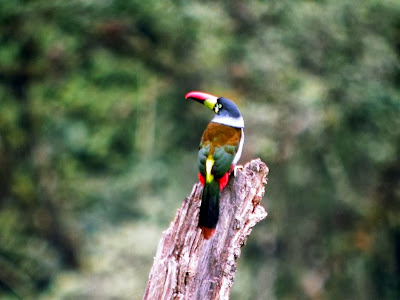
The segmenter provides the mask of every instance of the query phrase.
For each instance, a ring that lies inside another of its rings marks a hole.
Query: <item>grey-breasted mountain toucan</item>
[[[205,239],[209,239],[214,235],[219,215],[219,206],[220,192],[224,189],[228,182],[230,173],[234,170],[236,164],[241,156],[244,140],[244,122],[240,112],[236,105],[229,99],[222,97],[217,97],[207,93],[197,91],[193,91],[186,94],[185,98],[197,101],[214,111],[215,115],[204,132],[200,143],[198,155],[199,179],[203,186],[202,202],[200,207],[199,226]]]

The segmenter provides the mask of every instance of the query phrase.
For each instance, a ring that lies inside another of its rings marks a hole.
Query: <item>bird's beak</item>
[[[218,111],[218,107],[216,106],[218,98],[218,97],[215,96],[210,94],[198,91],[193,91],[191,92],[190,92],[185,95],[185,99],[189,99],[194,100],[204,105],[210,109],[217,113]]]

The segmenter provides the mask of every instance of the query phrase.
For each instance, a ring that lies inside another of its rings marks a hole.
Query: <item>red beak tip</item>
[[[204,92],[198,91],[190,91],[192,92],[188,92],[185,96],[185,99],[192,98],[198,100],[204,100],[215,97],[216,99],[217,97],[215,96]]]
[[[185,99],[186,99],[190,98],[192,93],[194,92],[188,92],[187,94],[186,92]]]

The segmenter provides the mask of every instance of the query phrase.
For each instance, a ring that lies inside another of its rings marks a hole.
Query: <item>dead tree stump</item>
[[[267,181],[268,167],[259,159],[248,162],[242,169],[238,169],[235,177],[231,176],[228,186],[222,191],[220,203],[220,216],[214,236],[208,241],[202,237],[201,230],[197,227],[199,210],[201,201],[202,187],[200,183],[195,184],[189,197],[185,199],[175,218],[164,233],[160,241],[143,298],[143,300],[196,299],[200,300],[209,299],[229,299],[230,290],[236,273],[237,261],[241,253],[241,247],[245,245],[247,238],[255,225],[266,217],[268,212],[259,204],[264,194],[264,185]]]

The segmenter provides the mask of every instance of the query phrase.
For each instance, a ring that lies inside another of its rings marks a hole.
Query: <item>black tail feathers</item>
[[[218,221],[219,215],[219,205],[220,195],[219,184],[217,181],[213,181],[210,183],[205,183],[202,196],[202,201],[200,209],[199,222],[199,227],[211,229],[215,229]]]

